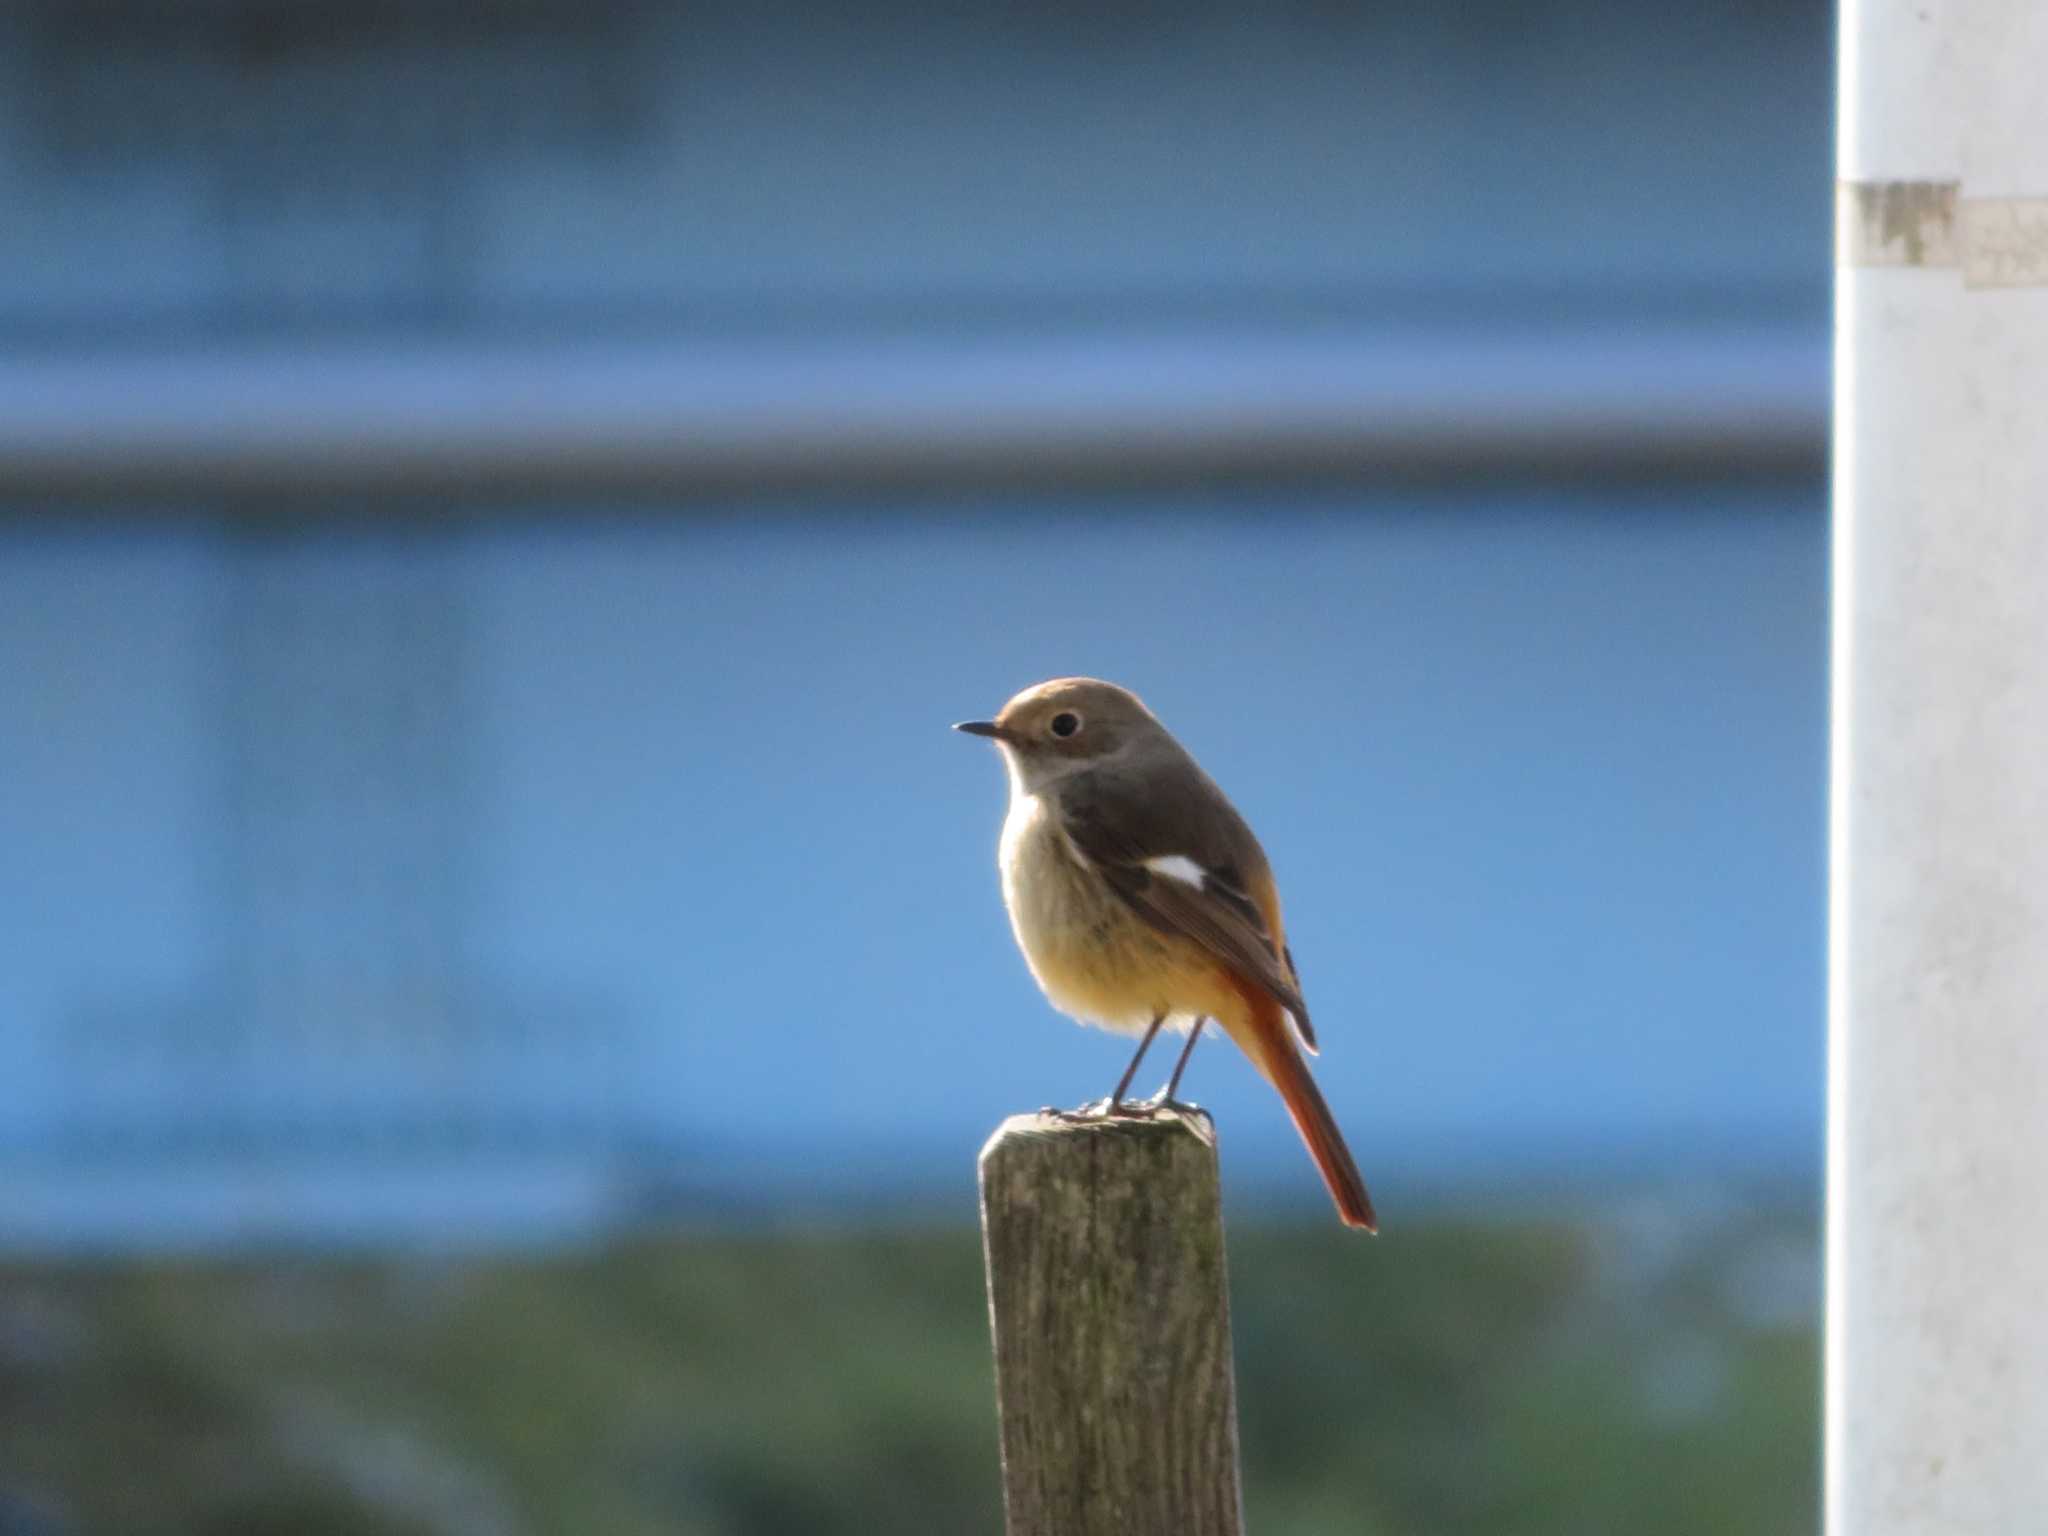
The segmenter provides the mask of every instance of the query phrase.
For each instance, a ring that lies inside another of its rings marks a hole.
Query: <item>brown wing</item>
[[[1184,803],[1176,807],[1139,779],[1099,772],[1077,776],[1065,784],[1058,801],[1063,827],[1074,847],[1101,871],[1115,891],[1152,926],[1197,941],[1241,977],[1266,991],[1293,1016],[1304,1045],[1314,1051],[1314,1034],[1287,949],[1267,911],[1278,906],[1264,853],[1235,810],[1189,760],[1193,779],[1177,774],[1171,780]],[[1199,884],[1146,868],[1148,860],[1176,857],[1187,859],[1202,872]]]

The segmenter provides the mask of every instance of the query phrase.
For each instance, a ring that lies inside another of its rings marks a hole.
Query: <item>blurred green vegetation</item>
[[[11,1265],[0,1279],[0,1530],[157,1536],[428,1536],[534,1532],[602,1536],[754,1536],[1001,1531],[997,1452],[978,1238],[965,1229],[649,1237],[570,1257]],[[1818,1387],[1813,1305],[1817,1261],[1809,1214],[1723,1206],[1690,1211],[1653,1206],[1565,1226],[1436,1219],[1370,1243],[1330,1226],[1233,1224],[1231,1259],[1248,1525],[1259,1536],[1656,1531],[1661,1536],[1804,1536],[1817,1525]]]

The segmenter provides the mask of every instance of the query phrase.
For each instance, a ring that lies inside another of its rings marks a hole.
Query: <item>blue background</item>
[[[1814,1184],[1820,1153],[1825,702],[1824,484],[1829,18],[1823,5],[1542,3],[1424,9],[1217,7],[833,16],[826,8],[460,7],[19,7],[0,23],[0,609],[0,1243],[391,1236],[534,1238],[668,1208],[768,1216],[865,1198],[963,1203],[978,1143],[1004,1113],[1105,1093],[1127,1046],[1067,1024],[1036,997],[1002,919],[992,859],[1005,789],[992,753],[945,730],[1044,676],[1086,671],[1135,687],[1239,802],[1272,855],[1325,1050],[1317,1071],[1388,1211],[1440,1194],[1704,1172]],[[1320,1198],[1278,1105],[1226,1046],[1195,1063],[1244,1198]],[[547,479],[433,458],[481,409],[462,379],[514,381],[510,447],[594,432],[600,447]],[[1434,412],[1424,464],[1340,450],[1384,427],[1341,390],[1362,375]],[[1013,458],[954,458],[943,419],[1003,429],[1020,397],[1040,412]],[[834,406],[850,403],[928,469],[876,474]],[[1281,425],[1221,468],[1201,452],[1215,419]],[[677,471],[730,429],[759,474]],[[1148,411],[1192,446],[1118,460]],[[649,391],[733,408],[669,433]],[[422,456],[378,459],[376,420],[417,426]],[[1656,446],[1698,420],[1732,423],[1711,453]],[[1517,438],[1555,409],[1584,433]],[[607,461],[613,427],[653,459]]]

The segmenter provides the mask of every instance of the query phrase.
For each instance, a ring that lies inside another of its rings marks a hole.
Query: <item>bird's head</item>
[[[1114,684],[1093,678],[1068,677],[1041,682],[1013,696],[993,720],[959,722],[954,729],[994,740],[1000,745],[1020,788],[1026,793],[1166,735],[1165,730],[1134,694]]]

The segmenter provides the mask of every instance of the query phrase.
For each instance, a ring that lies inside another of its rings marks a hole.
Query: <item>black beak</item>
[[[1006,740],[1009,735],[1005,729],[993,721],[965,721],[954,724],[953,729],[965,733],[1001,741]]]

